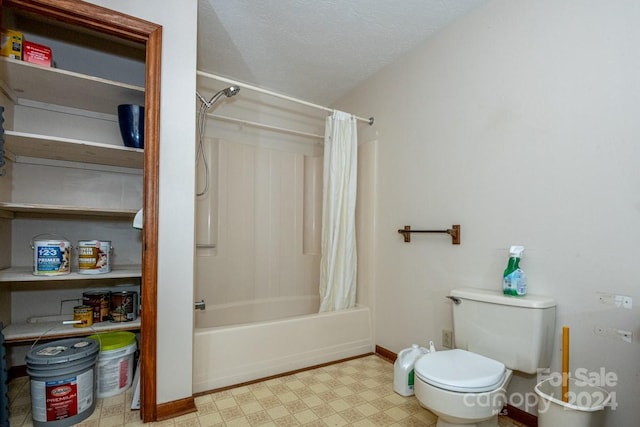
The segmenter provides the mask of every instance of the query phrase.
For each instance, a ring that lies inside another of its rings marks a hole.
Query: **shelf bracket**
[[[442,230],[412,230],[410,225],[405,225],[403,229],[399,229],[397,233],[403,234],[404,238],[404,242],[408,243],[411,242],[411,233],[443,233],[451,235],[453,245],[460,245],[460,225],[452,225],[452,229]]]

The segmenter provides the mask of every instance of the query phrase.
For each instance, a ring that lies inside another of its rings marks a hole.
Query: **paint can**
[[[80,305],[73,308],[74,313],[73,320],[75,321],[79,321],[82,323],[74,323],[74,327],[78,328],[82,328],[92,326],[93,322],[93,308],[88,305]]]
[[[110,260],[112,251],[111,241],[91,240],[80,240],[77,247],[78,253],[78,273],[83,274],[99,274],[111,272]]]
[[[84,338],[71,338],[38,345],[29,350],[25,358],[30,381],[33,425],[37,427],[67,427],[77,424],[92,415],[96,405],[96,400],[95,396],[97,383],[95,366],[99,353],[99,346],[96,341]]]
[[[135,334],[130,332],[122,331],[103,333],[89,336],[88,338],[96,340],[100,343],[100,353],[96,364],[97,378],[97,398],[103,398],[111,397],[123,393],[131,386],[133,378],[134,359],[134,355],[137,349],[137,343]]]
[[[92,307],[93,315],[93,323],[97,323],[109,320],[110,302],[110,291],[97,291],[87,291],[83,292],[82,301],[83,305],[86,305]]]
[[[68,240],[49,239],[47,240],[37,240],[36,238],[45,235],[41,234],[34,237],[31,242],[31,247],[34,251],[34,258],[33,275],[37,275],[52,276],[69,274],[71,270],[70,267],[70,258],[71,246]]]
[[[111,292],[110,305],[111,309],[110,312],[111,322],[129,322],[137,319],[139,311],[138,300],[138,292],[130,291]]]

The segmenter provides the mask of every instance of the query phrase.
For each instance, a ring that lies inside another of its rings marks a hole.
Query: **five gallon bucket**
[[[80,240],[77,247],[78,253],[78,273],[83,274],[96,274],[107,273],[111,271],[110,259],[112,248],[110,241],[90,240]]]
[[[51,276],[69,274],[71,270],[70,253],[71,246],[69,241],[65,240],[56,240],[52,239],[46,240],[34,240],[42,235],[35,236],[31,246],[34,251],[34,259],[33,274]]]
[[[535,391],[538,396],[538,427],[597,427],[604,426],[604,408],[609,404],[611,397],[610,393],[599,387],[578,381],[573,378],[569,378],[569,397],[567,402],[562,401],[561,379],[555,378],[549,378],[536,385]]]
[[[131,386],[133,378],[134,358],[134,354],[137,348],[137,344],[135,334],[128,332],[112,332],[96,335],[91,335],[90,338],[100,343],[100,351],[96,366],[97,374],[97,398],[104,398],[114,396],[124,392]]]
[[[75,338],[50,342],[33,347],[26,355],[27,372],[30,378],[33,425],[37,427],[65,427],[74,425],[89,417],[93,412],[95,408],[96,375],[95,366],[99,350],[98,344],[93,340],[82,338]]]

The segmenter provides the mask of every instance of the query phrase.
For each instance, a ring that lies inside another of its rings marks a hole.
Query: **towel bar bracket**
[[[460,225],[452,225],[452,229],[442,230],[412,230],[410,225],[405,225],[403,229],[399,229],[397,233],[403,234],[404,238],[404,242],[408,243],[411,242],[411,233],[443,233],[451,235],[453,245],[460,245]]]

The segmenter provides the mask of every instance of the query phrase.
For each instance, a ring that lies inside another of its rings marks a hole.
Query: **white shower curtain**
[[[356,189],[357,179],[357,133],[355,117],[344,112],[335,111],[326,119],[324,153],[322,228],[320,273],[320,312],[333,311],[355,307],[357,267],[355,224]]]

